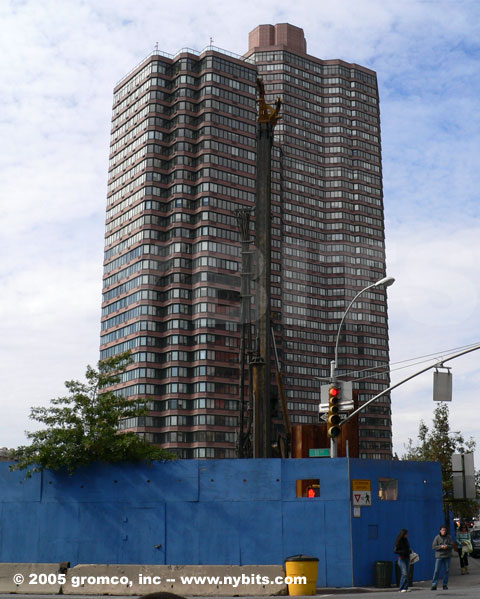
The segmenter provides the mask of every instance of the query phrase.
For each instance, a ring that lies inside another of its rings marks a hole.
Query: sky
[[[376,70],[380,87],[387,258],[387,273],[397,281],[388,289],[392,382],[397,382],[429,364],[423,355],[440,361],[455,349],[480,342],[480,219],[478,195],[480,186],[480,124],[478,102],[480,95],[480,2],[464,0],[278,0],[265,6],[253,0],[235,2],[176,0],[0,0],[0,234],[2,258],[0,262],[0,355],[3,415],[0,425],[0,446],[15,447],[26,442],[24,431],[37,428],[29,418],[31,406],[47,405],[51,398],[64,394],[64,380],[82,379],[87,364],[96,364],[99,356],[101,288],[110,124],[113,86],[157,47],[171,55],[186,47],[201,51],[210,43],[241,55],[248,49],[248,33],[258,25],[288,22],[305,30],[308,54],[325,59],[341,58]],[[453,400],[450,406],[451,429],[477,440],[475,467],[480,468],[479,400],[480,396],[480,350],[447,363],[453,371]],[[435,404],[432,399],[432,371],[392,391],[394,450],[401,457],[409,438],[416,438],[420,420],[430,424]],[[405,369],[413,357],[420,363]]]

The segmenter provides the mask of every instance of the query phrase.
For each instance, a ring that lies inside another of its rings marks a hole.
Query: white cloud
[[[413,222],[390,228],[390,236],[387,233],[389,273],[397,278],[395,285],[389,288],[389,314],[392,381],[396,382],[454,353],[457,348],[480,342],[478,334],[478,317],[480,305],[480,221],[473,221],[470,227],[459,229],[457,223]],[[433,399],[433,376],[431,371],[408,382],[392,392],[395,451],[400,455],[408,438],[416,438],[420,419],[430,424],[435,406]],[[478,367],[479,353],[472,353],[447,363],[452,369],[454,388],[451,416],[452,430],[461,430],[478,439],[478,428],[471,416],[478,411],[477,400],[480,395],[480,371]],[[407,369],[396,370],[396,362],[409,358],[430,356],[430,360]]]
[[[29,408],[63,392],[63,380],[82,376],[86,362],[95,363],[98,356],[101,272],[111,103],[114,84],[159,44],[160,49],[172,54],[184,46],[202,50],[213,36],[214,45],[241,54],[247,49],[248,32],[261,23],[289,22],[305,29],[309,53],[324,58],[341,58],[377,69],[380,83],[389,274],[398,280],[389,290],[392,361],[478,342],[479,243],[478,187],[479,124],[478,29],[480,6],[475,2],[366,0],[280,1],[266,8],[251,0],[229,6],[216,1],[167,3],[156,0],[130,1],[27,0],[0,4],[0,96],[2,103],[0,125],[0,229],[5,255],[0,273],[0,297],[2,346],[1,356],[9,417],[2,423],[0,446],[22,443]],[[419,418],[429,421],[432,410],[430,374],[394,391],[394,439],[397,450],[408,436],[415,436]],[[480,386],[477,354],[454,361],[456,398],[451,412],[454,426],[477,435],[471,418]]]

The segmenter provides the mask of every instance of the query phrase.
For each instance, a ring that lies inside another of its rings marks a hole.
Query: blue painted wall
[[[420,560],[414,567],[414,580],[427,580],[432,578],[434,565],[434,554],[431,548],[432,542],[444,520],[442,496],[441,468],[439,463],[396,461],[385,461],[350,459],[351,479],[370,479],[372,483],[372,507],[361,507],[361,518],[352,518],[354,579],[357,586],[371,584],[373,577],[375,561],[391,561],[395,563],[398,557],[393,552],[396,537],[402,528],[408,529],[411,547],[420,555]],[[398,501],[385,501],[378,498],[378,481],[379,477],[398,479]],[[395,569],[391,580],[395,583]]]
[[[318,586],[347,586],[373,583],[373,564],[376,559],[393,559],[392,546],[398,529],[404,526],[412,530],[412,544],[420,554],[438,527],[434,495],[438,493],[439,465],[397,462],[338,459],[259,460],[181,460],[170,463],[97,465],[79,471],[73,476],[48,471],[24,480],[24,473],[8,472],[8,464],[0,464],[0,562],[39,562],[169,564],[281,564],[287,556],[303,553],[319,557]],[[351,518],[351,478],[371,478],[374,485],[377,476],[398,477],[402,495],[397,502],[375,502],[371,508],[362,508],[362,518]],[[296,479],[320,478],[320,498],[296,498]],[[379,527],[378,539],[367,539],[373,525]],[[423,544],[415,539],[415,524]],[[424,524],[427,520],[430,527],[426,535]]]

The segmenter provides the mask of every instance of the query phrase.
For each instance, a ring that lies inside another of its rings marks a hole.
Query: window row
[[[138,336],[105,349],[101,350],[101,360],[128,351],[133,351],[141,347],[161,349],[173,346],[195,347],[197,345],[216,345],[216,347],[239,348],[239,338],[209,333],[202,333],[193,335],[171,334],[167,335],[163,334],[161,337],[147,336]]]
[[[197,415],[174,415],[158,417],[159,416],[145,416],[123,420],[119,421],[119,429],[142,427],[162,428],[172,426],[203,426],[201,425],[215,426],[234,427],[238,426],[238,418],[235,416],[229,416],[213,414],[201,414]]]
[[[199,382],[195,383],[178,383],[156,384],[144,384],[140,383],[124,387],[115,391],[116,396],[128,397],[143,396],[149,395],[154,396],[163,396],[169,394],[179,394],[183,395],[188,394],[207,393],[216,393],[226,395],[230,395],[234,397],[238,397],[238,385],[228,383],[210,382]]]

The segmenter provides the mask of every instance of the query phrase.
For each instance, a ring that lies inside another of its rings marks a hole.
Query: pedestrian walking
[[[395,542],[394,551],[398,556],[398,565],[400,569],[401,575],[399,586],[399,592],[407,592],[411,590],[408,587],[408,577],[410,566],[410,555],[412,552],[408,538],[408,529],[401,529]]]
[[[457,551],[459,555],[461,570],[461,574],[469,574],[468,567],[468,553],[472,550],[471,537],[467,525],[464,523],[462,523],[457,531],[456,538],[457,547]]]
[[[438,581],[441,571],[443,574],[443,589],[448,590],[448,582],[451,556],[452,552],[453,544],[451,536],[447,532],[446,526],[442,526],[440,529],[440,533],[434,538],[432,545],[432,549],[435,550],[435,567],[432,582],[431,590],[436,590]]]

